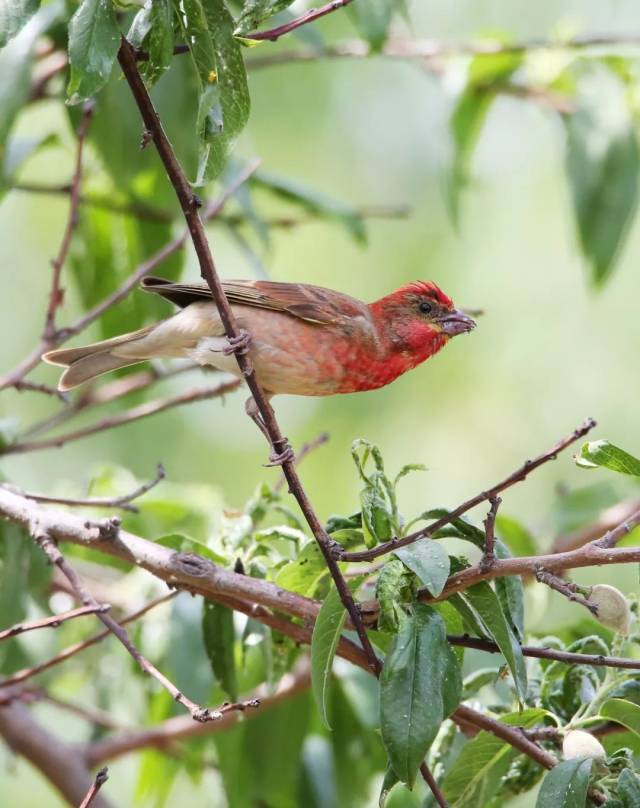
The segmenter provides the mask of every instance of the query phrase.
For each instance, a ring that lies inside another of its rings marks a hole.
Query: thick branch
[[[590,417],[575,431],[555,444],[552,448],[532,460],[527,460],[521,467],[504,479],[489,489],[481,492],[460,505],[444,516],[423,529],[401,538],[396,538],[381,544],[370,550],[349,553],[345,552],[341,553],[340,558],[345,561],[369,561],[412,543],[420,539],[430,537],[443,527],[484,501],[490,501],[502,492],[517,483],[524,481],[532,471],[552,460],[556,459],[559,453],[583,437],[596,426],[596,422]]]
[[[78,806],[91,786],[93,780],[88,767],[75,747],[50,734],[34,721],[28,709],[18,702],[0,708],[0,732],[9,747],[16,753],[24,757],[50,781],[71,806]],[[103,796],[98,795],[92,804],[94,808],[110,808],[110,804]]]

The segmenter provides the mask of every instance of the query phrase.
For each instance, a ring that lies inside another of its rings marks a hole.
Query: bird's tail
[[[142,340],[157,326],[151,325],[134,332],[82,347],[50,351],[42,355],[43,360],[51,364],[67,367],[59,381],[58,390],[66,391],[107,372],[135,364],[150,358],[152,354],[141,345],[139,350],[135,349],[135,343]]]

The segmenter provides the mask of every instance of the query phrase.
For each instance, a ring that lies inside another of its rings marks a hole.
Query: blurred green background
[[[445,190],[451,158],[449,116],[459,88],[415,64],[376,58],[281,66],[250,72],[252,116],[234,152],[242,158],[261,157],[263,169],[285,175],[354,205],[409,205],[407,219],[369,221],[367,246],[358,246],[341,227],[321,222],[272,233],[272,247],[264,259],[270,279],[324,284],[370,301],[413,279],[433,279],[461,306],[486,310],[475,333],[452,342],[442,353],[382,391],[320,400],[279,396],[274,403],[283,430],[296,447],[327,430],[332,440],[303,462],[301,477],[321,517],[356,510],[359,487],[349,453],[351,440],[362,436],[380,445],[391,471],[410,461],[427,464],[428,472],[407,478],[402,506],[408,516],[429,507],[454,505],[502,477],[576,427],[589,414],[599,421],[594,434],[640,454],[637,403],[640,393],[640,321],[638,317],[640,230],[635,223],[612,278],[600,291],[593,289],[576,243],[575,226],[564,163],[565,133],[556,113],[530,101],[500,97],[492,107],[473,158],[472,181],[464,195],[457,229],[448,216]],[[68,482],[81,489],[105,462],[125,466],[141,478],[151,477],[157,460],[164,462],[170,483],[205,483],[229,506],[240,506],[261,480],[274,481],[279,471],[262,468],[268,452],[262,437],[244,415],[242,391],[222,402],[206,402],[170,412],[57,449],[2,459],[2,474],[22,487],[46,491]],[[0,306],[1,370],[10,369],[31,350],[41,330],[51,264],[66,217],[67,200],[13,192],[0,203],[0,263],[4,280]],[[490,30],[507,30],[516,40],[550,36],[559,29],[580,34],[627,34],[640,20],[636,2],[625,0],[526,3],[502,0],[412,2],[412,36],[457,42]],[[552,517],[560,483],[568,491],[597,481],[595,476],[575,467],[568,452],[504,496],[503,513],[519,515],[545,547],[558,529]],[[24,178],[45,183],[66,182],[72,170],[73,143],[67,118],[59,104],[43,102],[24,111],[17,131],[31,134],[59,132],[62,144],[34,158]],[[6,805],[60,804],[22,761],[0,772],[0,790]],[[251,277],[252,266],[223,227],[209,227],[214,256],[224,277]],[[47,414],[54,405],[47,397],[5,391],[0,402],[0,418],[19,414],[23,425]],[[551,623],[575,621],[578,608],[552,595],[530,612],[530,627],[541,631]],[[613,581],[624,591],[637,590],[636,570],[577,571],[576,581]],[[191,805],[222,805],[206,793],[216,774],[208,773],[199,789],[180,779],[170,803],[187,798]],[[135,761],[114,764],[110,795],[116,804],[125,804],[134,778]],[[347,15],[336,14],[317,24],[326,39],[355,35]],[[69,322],[81,311],[72,280],[64,274],[68,295],[62,318]],[[182,391],[198,381],[197,376],[178,377],[160,390]],[[57,370],[43,367],[32,377],[54,384]],[[199,278],[194,257],[190,252],[184,278]],[[534,805],[530,794],[513,805]],[[83,344],[89,333],[70,344]]]

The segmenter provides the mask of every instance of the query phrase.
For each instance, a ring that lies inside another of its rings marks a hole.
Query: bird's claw
[[[295,461],[295,454],[291,446],[285,438],[282,442],[283,447],[281,451],[277,451],[275,447],[272,450],[269,456],[269,461],[264,467],[272,467],[281,466],[287,463]]]
[[[247,353],[251,342],[251,336],[248,331],[242,329],[237,336],[231,337],[227,337],[227,346],[224,347],[222,351],[225,356],[233,354],[243,355]]]

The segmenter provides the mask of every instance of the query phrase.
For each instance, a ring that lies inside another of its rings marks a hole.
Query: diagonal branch
[[[596,426],[596,422],[588,417],[581,426],[569,435],[561,440],[548,450],[532,460],[526,460],[523,465],[507,477],[489,489],[481,492],[460,505],[444,516],[423,529],[401,538],[395,538],[370,550],[355,552],[340,552],[340,559],[344,561],[369,561],[424,538],[431,537],[439,530],[474,507],[485,501],[490,501],[503,491],[526,479],[531,472],[550,461],[555,460],[559,453],[583,437]]]
[[[61,345],[71,337],[81,332],[111,308],[125,298],[138,284],[140,280],[176,252],[184,247],[188,237],[188,231],[186,231],[169,242],[136,268],[132,274],[112,293],[98,303],[71,325],[57,330],[46,343],[42,341],[16,368],[0,378],[0,391],[14,385],[39,363],[43,352]],[[258,161],[252,161],[243,168],[218,197],[204,208],[203,217],[206,221],[216,218],[239,187],[254,173],[258,166]]]
[[[16,685],[28,679],[65,661],[111,635],[110,629],[106,629],[90,638],[67,647],[46,661],[31,667],[20,670],[0,681],[0,692]],[[174,598],[178,593],[175,591],[151,601],[142,608],[120,620],[120,626],[125,625],[138,619],[152,609]]]
[[[107,767],[102,767],[96,774],[94,780],[85,797],[79,807],[80,808],[89,808],[90,805],[94,804],[99,791],[104,784],[108,779],[108,771]]]
[[[184,696],[173,683],[148,660],[141,653],[132,642],[126,630],[109,615],[105,613],[97,612],[97,616],[106,627],[121,643],[129,653],[140,666],[142,670],[157,680],[171,695],[175,700],[188,710],[194,720],[203,722],[218,719],[221,715],[220,711],[202,707]],[[86,588],[75,571],[63,556],[57,545],[45,529],[36,522],[30,526],[30,532],[51,563],[55,565],[68,580],[78,600],[84,604],[94,606],[98,605],[96,600]]]
[[[18,623],[7,629],[0,631],[0,641],[17,636],[23,633],[48,627],[52,628],[56,628],[66,621],[87,615],[105,612],[110,609],[109,604],[99,604],[95,605],[88,605],[65,612],[25,623]]]
[[[199,262],[202,276],[209,286],[223,324],[227,338],[233,343],[241,336],[235,317],[222,287],[199,213],[199,200],[195,197],[169,142],[146,88],[138,71],[135,51],[123,37],[118,56],[119,61],[142,117],[147,131],[154,143],[179,200]],[[281,464],[290,489],[297,501],[322,552],[341,599],[351,619],[369,659],[372,670],[380,671],[381,665],[369,640],[360,615],[338,565],[331,552],[331,541],[315,513],[298,477],[293,461],[289,459]],[[257,380],[253,366],[247,354],[237,352],[235,356],[242,374],[246,380],[274,450],[285,456],[288,445],[279,428],[274,412]]]
[[[106,417],[86,427],[51,438],[10,444],[0,450],[0,455],[15,454],[20,454],[52,448],[58,448],[68,443],[160,413],[172,408],[205,400],[222,397],[240,387],[240,380],[233,380],[214,386],[197,388],[169,398],[153,400],[124,411],[115,415]]]
[[[276,42],[280,37],[333,12],[345,7],[350,4],[353,0],[331,0],[319,8],[310,10],[296,18],[279,26],[263,31],[246,34],[244,38],[256,41],[266,41]]]

